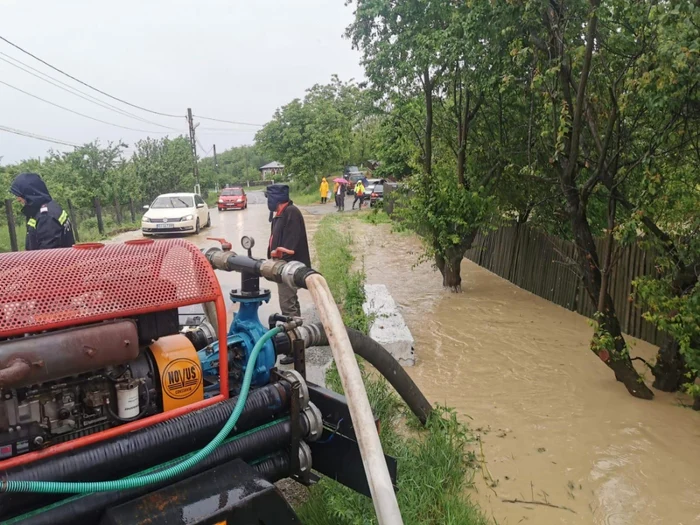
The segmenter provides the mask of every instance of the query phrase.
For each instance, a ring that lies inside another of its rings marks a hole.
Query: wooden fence
[[[505,226],[485,235],[479,234],[465,257],[520,287],[554,303],[591,318],[597,309],[586,293],[576,265],[571,263],[577,258],[574,244],[548,235],[522,223]],[[633,245],[615,251],[616,263],[610,278],[610,290],[623,331],[628,334],[657,345],[662,344],[664,336],[654,326],[643,319],[641,311],[630,298],[632,291],[632,281],[639,276],[651,275],[654,270],[654,256]],[[597,240],[598,254],[603,254],[604,240]]]

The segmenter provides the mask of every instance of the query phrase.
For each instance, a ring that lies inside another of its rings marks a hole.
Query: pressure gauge
[[[247,236],[243,236],[241,239],[241,243],[242,247],[246,250],[250,250],[254,247],[255,243],[254,239],[251,237]]]

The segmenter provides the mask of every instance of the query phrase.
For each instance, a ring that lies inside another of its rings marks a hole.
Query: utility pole
[[[216,146],[214,143],[213,147],[213,151],[214,163],[215,170],[218,174],[219,169],[217,157]]]
[[[201,192],[200,184],[198,166],[198,160],[196,143],[195,130],[198,124],[196,126],[193,122],[192,112],[191,108],[187,108],[187,116],[189,128],[190,139],[192,151],[193,159],[193,170],[196,186],[196,192],[199,193]]]

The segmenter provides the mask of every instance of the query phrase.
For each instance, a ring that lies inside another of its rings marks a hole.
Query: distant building
[[[274,161],[259,168],[259,170],[261,173],[262,180],[268,180],[268,178],[273,179],[278,176],[282,174],[284,167],[281,163]]]

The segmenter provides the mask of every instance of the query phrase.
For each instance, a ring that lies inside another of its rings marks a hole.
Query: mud
[[[417,366],[407,369],[429,399],[456,408],[480,439],[472,449],[482,463],[471,497],[498,523],[635,525],[700,523],[700,415],[680,406],[678,396],[657,392],[653,402],[632,398],[610,372],[587,348],[592,331],[587,319],[522,290],[465,259],[462,266],[463,294],[444,293],[440,276],[426,263],[412,267],[421,251],[417,238],[404,234],[391,234],[388,225],[381,225],[366,235],[364,259],[368,283],[384,283],[398,302],[416,341]],[[630,339],[632,353],[647,358],[654,356],[655,348],[644,342]],[[535,501],[540,504],[511,503],[503,500]]]

